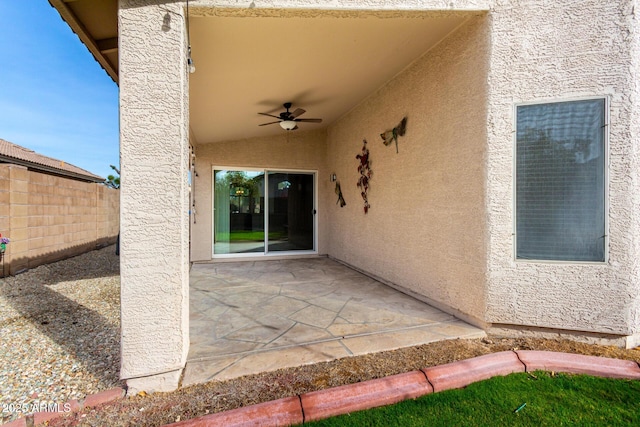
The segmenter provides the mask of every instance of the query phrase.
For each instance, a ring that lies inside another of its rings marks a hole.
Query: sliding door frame
[[[211,253],[212,259],[246,258],[257,257],[278,257],[294,255],[318,255],[318,170],[277,168],[263,168],[249,167],[227,166],[212,166],[211,175],[212,209],[211,222],[212,226],[211,233]],[[263,172],[264,176],[264,201],[264,252],[235,253],[215,254],[215,234],[216,230],[215,225],[215,170],[234,171]],[[269,230],[269,182],[269,173],[302,174],[312,175],[313,181],[313,249],[309,250],[277,251],[269,252],[268,248],[269,244],[268,236]]]

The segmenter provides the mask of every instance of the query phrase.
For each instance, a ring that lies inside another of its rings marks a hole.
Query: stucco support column
[[[186,33],[182,2],[147,0],[119,0],[120,109],[121,191],[121,312],[122,326],[121,357],[121,378],[126,379],[130,391],[167,391],[177,388],[181,373],[185,365],[189,346],[188,325],[189,246],[188,225],[188,76],[186,68]]]

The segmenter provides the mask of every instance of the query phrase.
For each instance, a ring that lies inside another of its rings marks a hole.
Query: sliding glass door
[[[269,234],[268,251],[289,251],[314,250],[314,182],[312,174],[268,172],[269,190],[269,209],[268,222]]]
[[[225,256],[242,254],[251,255],[315,250],[315,172],[297,172],[254,170],[237,170],[214,168],[213,175],[213,254]]]
[[[219,254],[225,254],[255,252],[264,252],[265,247],[264,228],[264,172],[260,171],[240,170],[214,170],[214,225],[213,229],[214,253]]]

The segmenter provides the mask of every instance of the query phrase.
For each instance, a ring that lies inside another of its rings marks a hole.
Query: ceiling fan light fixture
[[[281,127],[285,130],[289,131],[294,129],[297,125],[295,121],[291,120],[284,120],[279,123]]]

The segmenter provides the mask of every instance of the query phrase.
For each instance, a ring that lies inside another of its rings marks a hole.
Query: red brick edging
[[[516,372],[528,372],[536,370],[543,370],[584,374],[612,378],[623,378],[640,380],[640,364],[633,361],[545,351],[504,351],[438,366],[373,380],[307,393],[301,395],[205,416],[168,425],[164,427],[199,427],[224,425],[225,427],[254,426],[258,425],[265,427],[297,424],[390,404],[407,399],[416,398],[429,393],[458,388],[496,376],[506,375]]]
[[[518,372],[527,372],[542,370],[582,374],[612,378],[623,378],[640,380],[640,364],[633,361],[546,351],[517,350],[500,352],[383,378],[308,393],[298,396],[285,398],[171,424],[165,427],[199,427],[223,425],[227,427],[257,425],[266,427],[298,424],[399,402],[403,400],[416,398],[429,393],[458,388],[493,377]],[[2,427],[26,427],[28,418],[36,426],[57,417],[89,407],[93,407],[122,398],[126,391],[120,387],[87,396],[83,401],[68,401],[70,412],[39,412],[3,425]]]
[[[2,425],[2,427],[25,427],[29,425],[37,426],[42,424],[55,418],[61,417],[70,413],[77,412],[89,407],[95,407],[122,398],[125,394],[125,390],[119,387],[100,392],[95,394],[89,395],[84,400],[69,400],[66,404],[61,406],[60,409],[68,407],[69,411],[49,412],[38,412]]]

